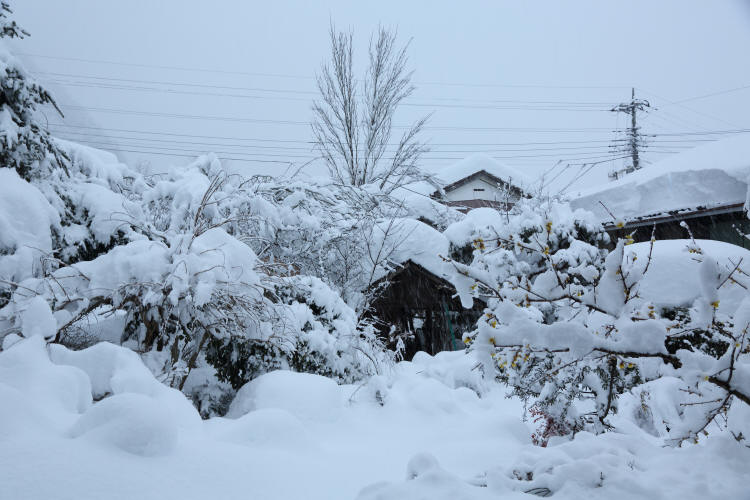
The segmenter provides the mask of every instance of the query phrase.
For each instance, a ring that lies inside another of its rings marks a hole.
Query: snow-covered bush
[[[10,229],[2,239],[6,255],[0,256],[0,267],[7,290],[0,316],[2,333],[25,333],[24,314],[32,302],[43,298],[54,315],[56,326],[44,331],[49,340],[84,347],[101,338],[119,342],[141,353],[163,382],[190,393],[204,416],[220,413],[233,391],[259,374],[278,368],[319,373],[347,383],[378,371],[390,358],[370,328],[360,324],[356,313],[322,280],[300,273],[302,266],[281,259],[301,250],[292,239],[269,238],[269,226],[291,237],[299,227],[321,225],[310,212],[306,219],[256,186],[258,181],[227,175],[214,156],[202,157],[190,165],[159,176],[142,176],[100,152],[68,143],[73,168],[69,176],[44,175],[30,184],[8,168],[7,188],[16,194],[7,203],[22,195],[37,202],[24,212],[3,203],[2,224]],[[75,207],[85,219],[76,223],[67,210],[57,211],[55,204],[60,186],[67,192],[63,207]],[[280,257],[268,253],[260,260],[251,247],[271,240]],[[188,382],[189,374],[197,368],[199,380]]]
[[[315,184],[285,179],[255,178],[241,184],[244,217],[237,223],[230,223],[230,232],[249,244],[266,266],[274,267],[279,274],[289,273],[317,276],[341,295],[345,302],[355,309],[360,317],[367,311],[376,291],[371,288],[374,280],[394,265],[388,260],[404,239],[401,221],[420,218],[427,210],[426,204],[438,204],[429,200],[420,199],[418,203],[359,187],[330,184]],[[456,217],[457,211],[450,209],[430,211],[432,217]]]
[[[141,353],[161,380],[174,387],[187,389],[200,406],[216,406],[232,385],[236,388],[258,374],[279,367],[324,374],[348,382],[376,371],[389,359],[371,330],[359,324],[356,313],[338,297],[343,292],[355,297],[361,282],[362,235],[384,214],[399,208],[362,189],[313,186],[285,181],[228,175],[214,155],[203,156],[185,167],[169,169],[166,174],[146,175],[119,162],[114,155],[51,137],[39,119],[41,106],[55,102],[2,46],[0,50],[0,84],[3,89],[0,129],[4,141],[0,150],[0,292],[0,338],[13,334],[43,334],[48,340],[82,348],[101,339],[119,342]],[[11,11],[4,1],[0,5],[2,36],[26,35],[6,15]],[[30,311],[41,308],[44,318],[53,318],[40,330]],[[199,368],[201,381],[186,384],[191,370]]]
[[[722,287],[746,287],[740,262],[719,263],[692,241],[678,259],[700,259],[701,280],[691,301],[678,309],[668,299],[641,287],[652,266],[669,266],[669,262],[653,263],[654,241],[637,252],[629,239],[619,241],[609,253],[599,248],[609,241],[601,229],[582,212],[571,212],[563,206],[533,201],[523,202],[518,218],[463,230],[474,238],[475,251],[472,265],[455,264],[460,271],[476,280],[475,293],[489,297],[488,307],[475,332],[465,339],[482,363],[485,373],[507,383],[526,403],[532,418],[540,426],[533,439],[544,446],[552,436],[569,434],[584,429],[600,432],[611,427],[609,417],[617,411],[619,395],[646,382],[669,374],[682,379],[681,393],[673,395],[680,421],[671,423],[669,433],[676,442],[697,439],[697,433],[729,411],[733,397],[747,403],[750,387],[743,378],[749,362],[746,312],[736,299],[723,312],[718,302]],[[679,276],[670,276],[674,287],[679,287]],[[454,234],[461,234],[461,227],[453,227]]]
[[[262,373],[281,368],[327,376],[343,383],[349,383],[370,374],[379,373],[391,360],[373,329],[358,324],[356,313],[332,290],[318,278],[307,276],[291,276],[282,278],[273,283],[270,291],[280,316],[281,329],[268,339],[260,339],[244,337],[214,338],[208,344],[207,361],[216,368],[220,379],[229,383],[236,389]]]

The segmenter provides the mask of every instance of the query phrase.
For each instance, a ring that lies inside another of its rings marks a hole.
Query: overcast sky
[[[15,0],[15,18],[32,36],[13,45],[23,62],[51,87],[67,117],[49,119],[56,134],[115,151],[128,162],[148,160],[156,171],[187,162],[194,153],[214,150],[243,172],[284,172],[287,162],[303,163],[315,155],[310,149],[310,103],[315,95],[314,75],[328,54],[328,21],[354,32],[360,63],[364,59],[368,37],[378,23],[398,28],[401,42],[412,39],[409,54],[417,91],[397,119],[403,125],[423,114],[433,113],[426,136],[434,147],[424,160],[426,169],[447,165],[474,151],[483,151],[534,176],[547,172],[557,190],[575,180],[569,191],[605,181],[611,162],[589,170],[580,164],[609,158],[608,142],[616,137],[615,129],[625,125],[625,117],[607,110],[630,97],[630,88],[657,108],[642,119],[643,132],[657,134],[644,158],[650,162],[709,140],[728,136],[708,133],[750,128],[750,88],[729,91],[750,85],[750,0],[599,1],[375,2],[308,2],[190,1]]]

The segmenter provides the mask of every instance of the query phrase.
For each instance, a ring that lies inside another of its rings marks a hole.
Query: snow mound
[[[228,418],[237,418],[252,411],[270,408],[285,410],[301,420],[320,420],[333,418],[343,407],[343,398],[341,389],[333,380],[319,375],[293,372],[284,370],[278,370],[263,375],[245,384],[238,392],[227,413]]]
[[[13,168],[0,168],[0,278],[7,281],[20,282],[29,277],[40,267],[39,257],[52,252],[51,228],[59,225],[59,216],[39,190],[21,178]]]
[[[171,425],[186,429],[195,429],[200,423],[200,417],[194,407],[181,392],[166,386],[157,380],[143,363],[138,354],[126,348],[105,342],[102,342],[84,350],[73,351],[59,345],[50,345],[50,357],[55,364],[76,367],[87,374],[91,384],[90,392],[96,400],[111,395],[135,394],[149,398],[168,415]]]
[[[360,500],[471,500],[494,499],[498,498],[495,492],[489,492],[487,488],[479,488],[467,482],[448,472],[442,468],[435,457],[428,453],[420,453],[411,458],[407,465],[407,480],[399,484],[393,484],[384,482],[375,484],[362,490],[356,498]]]
[[[421,351],[415,355],[411,362],[418,371],[427,377],[438,380],[451,389],[467,388],[477,393],[486,391],[486,385],[481,374],[475,369],[477,362],[474,356],[468,355],[463,351],[444,351],[431,356]]]
[[[701,287],[702,281],[700,277],[701,261],[697,258],[691,258],[687,248],[691,240],[661,240],[654,243],[651,265],[639,284],[639,293],[642,298],[664,307],[689,306],[701,295]],[[696,240],[697,245],[703,250],[704,254],[716,260],[720,266],[731,269],[741,258],[743,263],[750,263],[750,251],[729,243],[709,240]],[[730,314],[734,313],[747,292],[738,285],[727,281],[717,293],[723,310]],[[626,250],[635,252],[639,261],[645,264],[650,250],[650,242],[627,245]]]
[[[448,226],[443,233],[453,245],[460,247],[470,243],[482,229],[495,226],[503,223],[502,214],[493,208],[483,207],[470,210],[463,219]]]
[[[96,404],[80,417],[69,431],[72,438],[84,438],[105,445],[111,445],[133,454],[143,456],[153,456],[166,455],[175,449],[178,439],[178,431],[172,421],[170,412],[162,406],[160,402],[154,399],[140,394],[126,393],[109,397]]]
[[[55,428],[66,425],[70,418],[70,414],[80,414],[91,406],[91,385],[85,373],[76,367],[55,365],[50,360],[47,354],[44,341],[41,337],[36,336],[18,341],[0,354],[0,399],[0,436],[18,433],[22,429]]]
[[[57,327],[57,323],[46,300],[40,296],[37,296],[27,302],[26,307],[21,317],[22,323],[22,333],[24,337],[40,336],[44,338],[53,337],[56,333]]]
[[[218,421],[222,424],[217,427],[213,435],[220,440],[237,444],[245,444],[251,446],[265,446],[286,448],[294,450],[300,447],[307,447],[313,444],[312,437],[301,421],[288,411],[275,408],[264,408],[252,411],[234,420],[229,419]]]

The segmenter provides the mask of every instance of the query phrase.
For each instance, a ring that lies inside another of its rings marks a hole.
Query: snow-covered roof
[[[452,284],[456,289],[463,306],[467,308],[472,308],[472,299],[469,287],[473,284],[473,280],[459,273],[453,265],[445,260],[450,254],[450,242],[445,235],[428,225],[414,219],[404,218],[380,223],[373,232],[373,242],[372,247],[380,249],[389,262],[391,269],[381,267],[374,275],[375,280],[381,279],[394,270],[393,266],[398,267],[406,264],[410,261],[422,267],[431,273]]]
[[[650,216],[657,216],[671,212],[719,207],[741,204],[746,201],[750,171],[750,137],[743,134],[733,138],[714,142],[667,158],[613,182],[577,193],[570,203],[573,208],[580,208],[592,211],[602,222],[612,218],[602,204],[617,218],[625,220]]]
[[[447,186],[457,182],[479,172],[484,171],[491,175],[519,188],[523,188],[531,184],[533,180],[520,171],[501,163],[488,155],[481,153],[477,153],[471,155],[460,161],[454,164],[435,170],[434,173],[439,180]]]

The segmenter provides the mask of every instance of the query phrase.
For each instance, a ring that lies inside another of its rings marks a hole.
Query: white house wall
[[[518,200],[518,196],[512,194],[508,195],[504,189],[496,186],[494,182],[480,178],[476,178],[450,191],[446,192],[446,198],[450,201],[481,200],[498,201],[506,201],[506,195],[509,202],[514,202]]]

